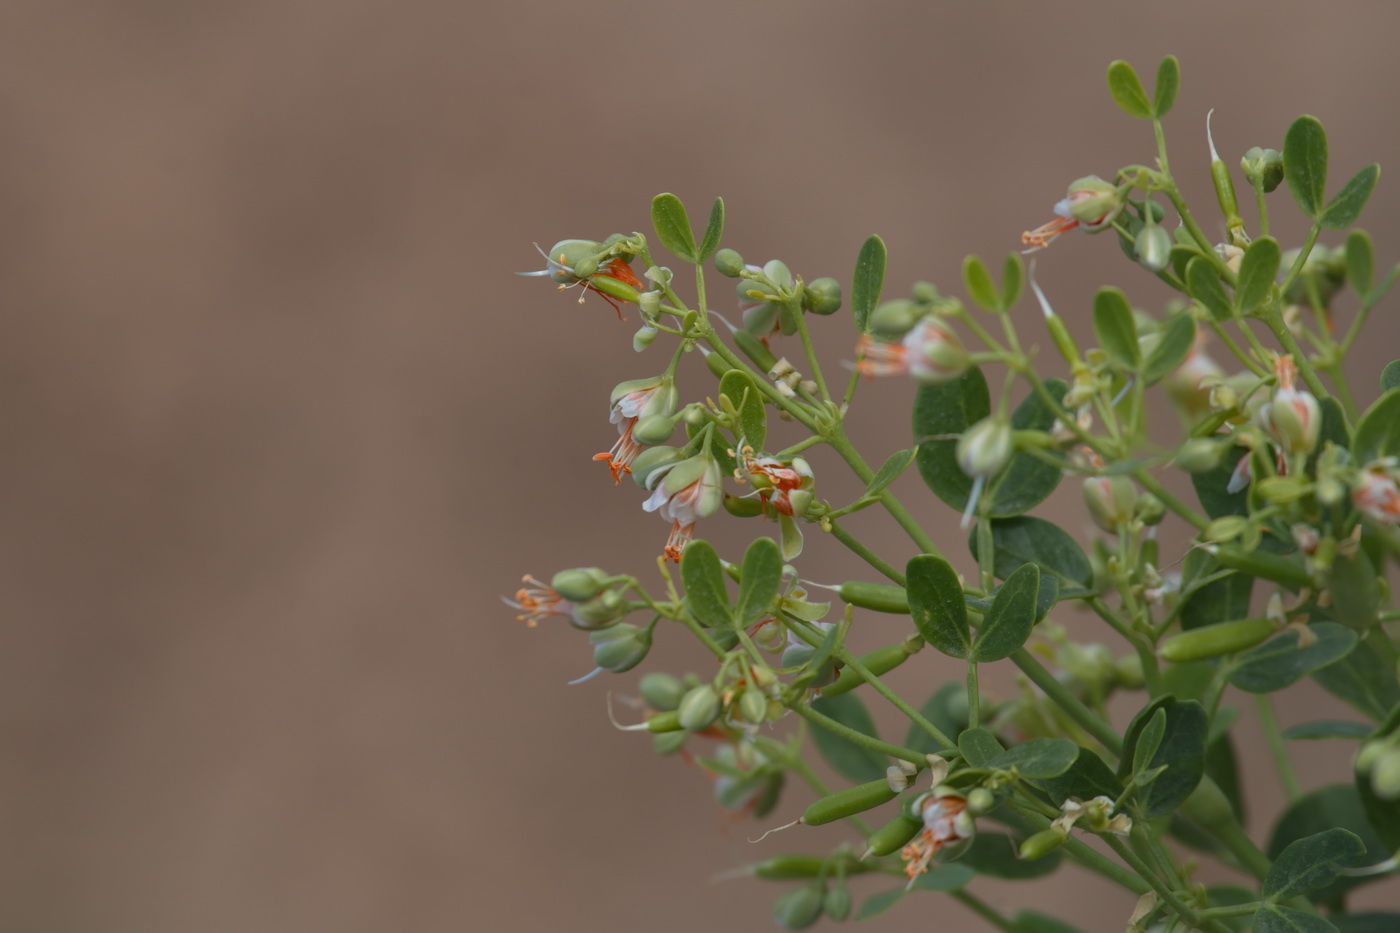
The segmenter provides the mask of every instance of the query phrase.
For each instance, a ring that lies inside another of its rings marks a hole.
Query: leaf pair
[[[716,198],[701,243],[697,245],[685,206],[675,194],[661,193],[653,199],[651,210],[652,221],[659,239],[666,248],[680,259],[695,264],[702,263],[712,255],[718,247],[724,227],[725,212],[722,198]]]
[[[1101,288],[1095,297],[1093,309],[1093,324],[1096,337],[1101,347],[1115,363],[1128,372],[1140,375],[1146,385],[1154,384],[1180,367],[1194,346],[1196,326],[1190,314],[1183,312],[1173,315],[1163,325],[1158,338],[1144,358],[1138,336],[1136,323],[1130,304],[1122,291],[1112,286]]]
[[[777,544],[769,538],[758,538],[749,547],[740,566],[740,584],[737,604],[730,604],[724,569],[717,554],[709,543],[702,540],[692,541],[683,551],[680,569],[687,607],[698,622],[710,628],[729,629],[736,626],[747,627],[769,613],[778,596],[782,578],[783,560]]]
[[[1160,62],[1153,96],[1149,98],[1137,74],[1130,64],[1122,60],[1113,61],[1108,68],[1107,79],[1110,92],[1121,109],[1130,116],[1141,119],[1161,119],[1172,109],[1179,87],[1180,78],[1179,63],[1175,56],[1167,56]]]
[[[1374,163],[1361,169],[1331,201],[1324,203],[1328,166],[1328,143],[1324,127],[1315,117],[1304,115],[1295,120],[1286,133],[1283,152],[1285,179],[1298,206],[1312,220],[1325,229],[1342,229],[1354,223],[1372,193],[1380,172],[1380,166]]]
[[[947,656],[978,662],[988,662],[1006,658],[1022,646],[1029,637],[1037,619],[1040,570],[1035,564],[1024,564],[998,589],[975,634],[971,631],[963,591],[956,572],[946,560],[930,555],[920,555],[910,560],[906,570],[910,610],[915,626],[928,643]]]

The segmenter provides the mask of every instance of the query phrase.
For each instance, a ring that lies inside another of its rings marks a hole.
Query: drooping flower
[[[665,549],[665,556],[678,563],[683,550],[691,538],[696,520],[715,513],[722,501],[722,476],[718,461],[706,451],[694,456],[655,469],[646,477],[646,487],[652,490],[652,495],[642,504],[645,511],[656,512],[673,524]]]
[[[1400,522],[1400,490],[1396,479],[1400,464],[1395,457],[1386,457],[1369,464],[1359,472],[1353,483],[1352,499],[1354,506],[1367,517],[1380,524],[1393,525]]]
[[[1321,413],[1318,401],[1312,394],[1296,387],[1297,369],[1291,355],[1281,355],[1274,360],[1277,385],[1271,402],[1258,410],[1261,423],[1285,454],[1308,454],[1314,450],[1318,441],[1321,425]]]
[[[623,474],[631,474],[631,465],[642,449],[642,445],[634,436],[634,429],[640,420],[656,415],[668,417],[674,413],[678,396],[677,390],[669,375],[623,382],[614,388],[610,401],[610,421],[618,427],[619,437],[612,450],[594,455],[594,460],[607,462],[616,485]]]
[[[587,600],[578,601],[567,599],[553,586],[546,584],[530,575],[523,577],[524,585],[516,592],[514,600],[502,598],[504,603],[520,611],[517,620],[535,628],[543,618],[562,617],[578,628],[592,630],[604,627],[616,621],[626,614],[626,601],[614,590],[602,590]]]
[[[596,240],[569,239],[558,242],[548,253],[534,244],[546,261],[546,269],[516,274],[524,276],[547,276],[559,284],[560,290],[581,285],[580,305],[588,291],[597,292],[622,317],[621,310],[614,297],[635,301],[635,294],[644,291],[644,285],[633,272],[627,258],[620,256],[597,258],[608,249]],[[620,289],[605,282],[599,282],[600,277],[627,288]]]
[[[905,864],[905,874],[911,883],[928,870],[929,863],[940,850],[972,839],[975,834],[975,824],[970,814],[965,812],[966,800],[962,795],[945,788],[938,788],[926,794],[914,803],[916,818],[921,819],[925,827],[900,852]]]
[[[1079,226],[1092,233],[1110,225],[1125,203],[1114,185],[1092,174],[1075,181],[1069,186],[1066,197],[1054,206],[1055,219],[1033,230],[1024,232],[1021,237],[1023,245],[1027,247],[1023,252],[1033,252],[1046,247],[1062,234]]]
[[[861,337],[857,345],[857,371],[867,378],[882,375],[906,373],[924,383],[941,384],[959,378],[970,366],[970,357],[954,331],[932,317],[924,317],[897,342],[886,342],[867,335]]]

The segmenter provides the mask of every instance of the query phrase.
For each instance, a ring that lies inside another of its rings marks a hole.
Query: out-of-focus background
[[[1251,145],[1277,146],[1294,116],[1313,112],[1330,130],[1334,188],[1364,163],[1400,153],[1394,9],[1363,3],[992,4],[965,2],[462,3],[289,0],[197,4],[131,0],[121,3],[8,3],[0,11],[0,386],[0,927],[13,930],[250,931],[763,929],[774,887],[713,877],[770,853],[830,845],[844,836],[796,830],[751,847],[759,827],[721,812],[702,773],[607,725],[604,695],[634,689],[636,673],[565,686],[592,666],[583,635],[558,624],[528,631],[499,600],[521,576],[587,563],[646,574],[667,533],[629,482],[614,490],[591,455],[612,445],[606,400],[614,382],[660,371],[666,349],[633,354],[631,330],[605,303],[510,274],[542,265],[531,244],[647,228],[650,196],[673,189],[700,215],[716,194],[729,204],[729,243],[753,262],[782,257],[801,275],[848,278],[861,240],[876,231],[890,243],[889,295],[924,277],[956,293],[964,253],[998,257],[1044,219],[1070,179],[1152,157],[1151,129],[1119,113],[1103,87],[1106,63],[1123,56],[1150,76],[1162,54],[1180,56],[1184,85],[1167,127],[1174,168],[1210,217],[1205,114],[1229,165]],[[1039,281],[1081,333],[1093,289],[1109,281],[1153,311],[1165,294],[1105,240],[1071,235],[1039,256]],[[1072,869],[1032,888],[978,884],[991,903],[1062,911],[1089,930],[1122,929],[1131,900]],[[861,389],[858,436],[874,460],[906,444],[912,384],[893,379]],[[1400,193],[1387,173],[1362,219],[1387,262],[1400,255]],[[1400,340],[1383,308],[1355,370],[1363,404]],[[977,924],[948,899],[912,898],[870,928],[938,918],[946,930]],[[909,477],[899,487],[950,553],[962,554],[954,518]],[[1259,837],[1283,798],[1258,749],[1245,750]],[[819,581],[862,574],[814,535],[802,570]],[[1345,778],[1345,761],[1322,762],[1316,743],[1292,750],[1308,786]],[[839,315],[816,328],[832,366],[852,357],[849,323]],[[872,513],[858,528],[899,563],[910,547]],[[657,666],[704,670],[705,660],[668,632]],[[1281,713],[1287,723],[1334,707],[1308,686]],[[757,526],[718,520],[703,533],[733,549]],[[929,662],[899,684],[919,697],[950,671]],[[1300,236],[1286,189],[1271,196],[1284,240]],[[864,619],[864,645],[900,638],[900,622]],[[714,390],[690,360],[681,387],[692,398]],[[796,787],[766,826],[794,817],[808,798]],[[821,481],[833,499],[854,489],[833,466]],[[1069,491],[1054,512],[1087,535]]]

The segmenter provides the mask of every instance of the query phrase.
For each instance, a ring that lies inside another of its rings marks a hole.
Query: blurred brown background
[[[638,358],[610,308],[510,274],[540,265],[530,243],[646,228],[649,197],[673,189],[699,214],[717,193],[729,203],[729,242],[753,262],[780,256],[802,275],[848,277],[860,241],[877,231],[891,244],[890,295],[925,277],[955,292],[964,253],[998,256],[1043,219],[1070,179],[1151,158],[1151,130],[1119,114],[1102,86],[1106,63],[1124,56],[1149,73],[1164,53],[1180,56],[1185,82],[1168,130],[1178,173],[1207,206],[1205,111],[1230,164],[1250,145],[1276,145],[1297,113],[1316,113],[1331,134],[1334,189],[1362,163],[1400,153],[1394,7],[1359,3],[713,3],[127,2],[4,4],[0,9],[0,380],[0,580],[0,929],[141,931],[644,930],[764,929],[773,887],[710,878],[745,861],[842,838],[791,833],[758,847],[712,803],[704,776],[606,724],[604,693],[632,689],[636,674],[564,686],[591,666],[583,636],[558,625],[527,631],[498,600],[524,574],[592,563],[645,574],[666,533],[629,483],[615,490],[589,455],[612,444],[606,397],[614,382],[659,371],[664,349]],[[1105,277],[1154,310],[1164,296],[1107,241],[1073,236],[1041,255],[1039,277],[1062,314],[1083,328],[1088,298]],[[1035,888],[978,887],[994,904],[1059,908],[1089,929],[1120,930],[1132,904],[1073,869]],[[874,460],[905,444],[911,385],[894,379],[862,390],[860,436]],[[1387,174],[1363,218],[1384,259],[1400,255],[1397,187]],[[976,925],[945,898],[910,899],[871,928],[931,918]],[[1383,312],[1358,372],[1364,401],[1398,341]],[[952,517],[910,480],[902,488],[952,553],[962,554]],[[811,540],[803,572],[833,582],[856,572],[825,541]],[[1281,800],[1269,767],[1249,754],[1246,767],[1265,817]],[[1310,785],[1345,774],[1313,746],[1293,750]],[[844,317],[818,328],[832,365],[851,355]],[[704,662],[674,636],[657,648],[658,664],[678,671]],[[873,514],[859,527],[899,562],[909,547]],[[755,527],[721,522],[703,532],[733,547]],[[1315,715],[1326,703],[1309,687],[1283,718]],[[927,665],[900,683],[919,697],[937,681]],[[770,823],[792,817],[808,798],[796,787]],[[900,637],[897,624],[874,620],[868,643]],[[693,365],[682,390],[713,392]]]

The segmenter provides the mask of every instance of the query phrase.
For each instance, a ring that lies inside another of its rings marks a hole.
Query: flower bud
[[[1211,471],[1219,466],[1228,451],[1230,444],[1206,438],[1194,438],[1187,441],[1178,452],[1175,461],[1183,469],[1192,473],[1203,473]]]
[[[1392,747],[1378,759],[1370,772],[1371,787],[1375,794],[1383,800],[1392,801],[1400,798],[1400,747]]]
[[[561,284],[570,284],[581,278],[587,278],[597,270],[596,256],[604,251],[604,245],[596,241],[581,239],[568,239],[556,243],[548,252],[548,258],[551,262],[551,280]],[[590,260],[593,268],[587,272],[577,272],[581,265],[586,268]]]
[[[969,791],[967,798],[967,809],[975,816],[986,814],[992,810],[997,804],[995,796],[991,791],[984,787],[978,787]]]
[[[1149,271],[1160,272],[1170,264],[1170,253],[1173,245],[1171,235],[1161,225],[1154,223],[1147,223],[1138,232],[1134,246],[1134,254],[1140,264]]]
[[[834,921],[843,922],[848,919],[852,906],[852,898],[849,890],[844,883],[838,879],[837,885],[827,891],[823,903],[823,912]]]
[[[648,447],[662,444],[670,438],[674,432],[678,417],[661,414],[655,414],[639,418],[633,428],[633,438],[639,443]]]
[[[958,441],[955,450],[956,461],[964,473],[970,477],[990,477],[1001,471],[1008,463],[1015,451],[1012,426],[1007,420],[994,416],[989,416],[971,426]]]
[[[821,918],[825,893],[823,884],[814,882],[790,890],[780,895],[774,902],[772,914],[774,922],[780,927],[787,930],[801,930],[810,927]]]
[[[803,300],[803,307],[817,315],[829,315],[837,311],[841,307],[842,299],[842,292],[840,284],[834,278],[826,277],[821,277],[807,284],[804,291]]]
[[[714,265],[718,272],[725,277],[736,278],[743,272],[745,266],[742,256],[733,249],[725,248],[720,250],[715,254]]]
[[[1134,518],[1146,526],[1154,526],[1158,524],[1164,519],[1166,511],[1165,505],[1156,495],[1149,493],[1144,493],[1138,497],[1134,510]]]
[[[1145,683],[1145,678],[1141,658],[1135,654],[1127,654],[1115,660],[1113,667],[1116,685],[1127,689],[1141,689]]]
[[[937,301],[939,296],[936,286],[932,283],[925,281],[915,281],[911,287],[911,296],[916,303],[923,305],[930,305]]]
[[[690,731],[699,731],[705,729],[717,719],[721,710],[721,700],[715,688],[707,683],[693,688],[684,695],[677,708],[678,718],[682,727]]]
[[[681,451],[675,447],[655,446],[647,449],[638,454],[631,466],[633,478],[637,485],[645,489],[652,489],[656,485],[649,480],[660,478],[668,468],[685,459]]]
[[[590,631],[604,628],[614,623],[627,613],[626,600],[615,590],[605,590],[593,598],[575,605],[571,617],[572,624],[577,628]]]
[[[573,602],[584,602],[598,595],[606,584],[608,575],[599,568],[580,568],[560,571],[551,578],[550,587],[562,597]]]
[[[768,699],[760,689],[750,686],[741,693],[739,698],[738,711],[741,718],[747,722],[756,724],[764,722],[767,716],[768,708]]]
[[[1079,179],[1069,185],[1066,198],[1057,207],[1056,212],[1060,213],[1061,205],[1070,217],[1088,229],[1097,229],[1108,225],[1122,209],[1124,202],[1115,185],[1091,174]]]
[[[588,638],[594,646],[594,662],[597,666],[614,673],[621,673],[632,669],[645,658],[650,649],[652,641],[650,632],[646,629],[625,623],[618,623],[610,627],[592,632]]]
[[[1137,498],[1137,489],[1129,478],[1122,475],[1088,477],[1083,484],[1083,495],[1086,506],[1095,523],[1106,532],[1116,533],[1132,519]]]
[[[1318,401],[1311,393],[1295,388],[1296,370],[1291,356],[1285,355],[1274,360],[1278,383],[1271,401],[1265,410],[1268,431],[1286,453],[1308,454],[1316,448],[1321,426],[1321,413]]]
[[[908,299],[896,299],[880,303],[871,313],[869,321],[871,332],[891,340],[895,340],[905,335],[923,318],[926,312]]]
[[[1266,193],[1275,190],[1284,179],[1284,167],[1282,154],[1277,150],[1255,146],[1248,149],[1241,161],[1241,169],[1252,184],[1257,185]]]
[[[644,675],[639,683],[639,694],[648,707],[657,711],[676,710],[685,691],[679,679],[665,672],[652,672]]]
[[[1356,508],[1372,521],[1382,525],[1393,525],[1400,521],[1400,486],[1397,486],[1395,458],[1388,457],[1371,463],[1357,473],[1352,485],[1352,501]]]
[[[653,751],[660,756],[667,756],[679,752],[684,746],[689,735],[682,730],[670,731],[655,732],[652,736]]]
[[[1379,761],[1392,748],[1391,743],[1384,740],[1371,740],[1362,744],[1354,760],[1353,765],[1355,772],[1362,775],[1369,774]]]

